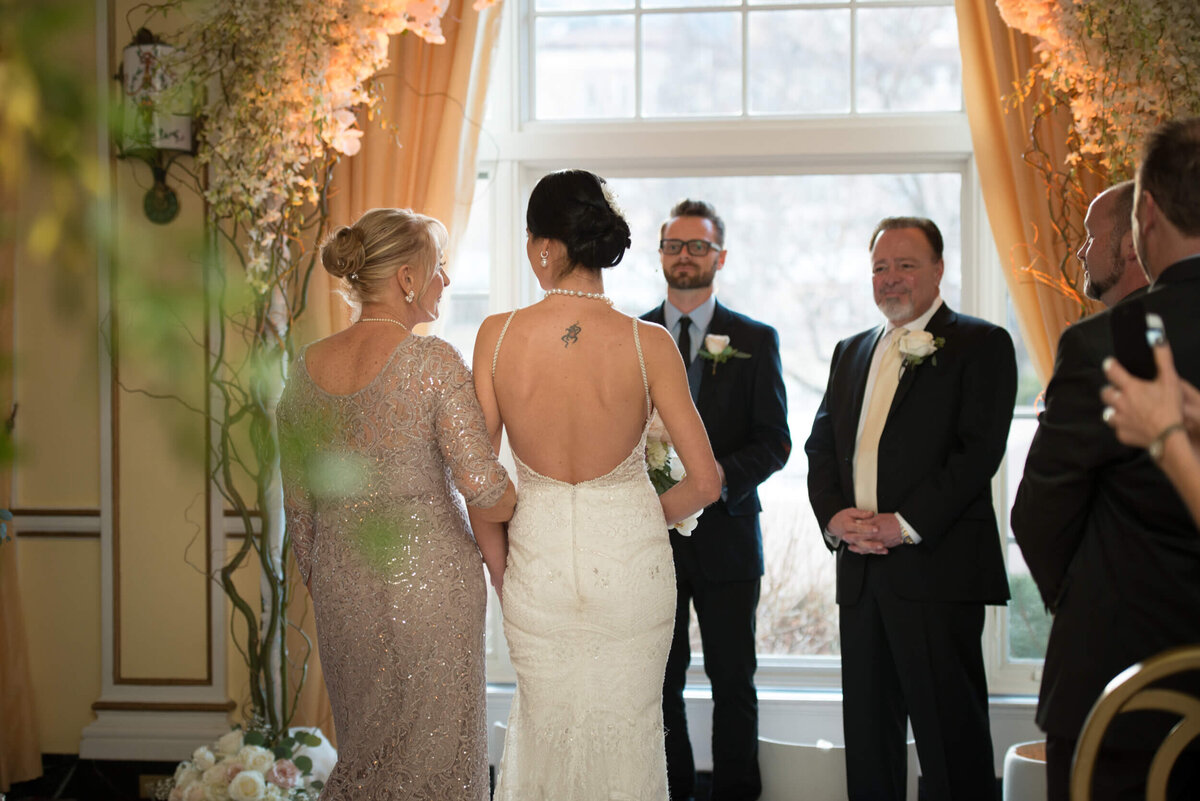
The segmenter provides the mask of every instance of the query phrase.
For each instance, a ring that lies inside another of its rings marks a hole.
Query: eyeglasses
[[[675,239],[661,239],[660,244],[660,250],[667,255],[678,255],[686,245],[689,255],[700,257],[706,256],[712,250],[720,251],[721,247],[714,243],[700,239],[685,240]]]

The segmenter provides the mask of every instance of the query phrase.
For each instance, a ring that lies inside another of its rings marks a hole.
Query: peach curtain
[[[445,44],[431,45],[410,34],[391,37],[389,67],[382,77],[384,101],[377,112],[387,130],[374,121],[360,120],[364,133],[361,152],[337,165],[330,202],[330,220],[333,225],[349,224],[368,209],[379,207],[410,208],[443,221],[451,234],[447,257],[452,267],[454,246],[467,221],[474,192],[476,155],[492,58],[501,18],[499,6],[475,12],[469,0],[452,3],[442,22]],[[302,342],[343,329],[349,322],[349,308],[336,291],[338,283],[317,267],[310,288],[310,307],[297,338]],[[332,733],[332,719],[319,661],[314,657],[297,711],[296,725],[319,725],[327,733]],[[315,641],[310,599],[301,591],[306,606],[304,630]]]
[[[1046,188],[1040,174],[1023,160],[1034,118],[1030,101],[1013,108],[1005,100],[1037,60],[1030,37],[1005,25],[993,0],[956,0],[965,100],[984,201],[1022,335],[1040,380],[1044,386],[1052,372],[1058,337],[1064,328],[1080,316],[1079,303],[1031,273],[1056,276],[1060,262],[1066,255],[1066,245],[1055,237],[1050,219]],[[1069,119],[1057,118],[1042,121],[1038,136],[1050,157],[1060,163],[1065,153],[1063,146]],[[1067,268],[1078,272],[1080,268],[1072,255]],[[1088,187],[1093,195],[1100,187]]]
[[[14,539],[0,547],[0,792],[7,791],[14,782],[26,781],[42,775],[41,756],[22,607],[20,599],[16,533],[10,523],[8,532]],[[0,254],[0,333],[0,364],[11,364],[13,332],[13,253],[10,241]],[[0,425],[11,414],[11,380],[0,381]],[[9,472],[3,469],[0,473],[0,508],[11,508],[11,484]],[[5,370],[4,378],[11,379]]]

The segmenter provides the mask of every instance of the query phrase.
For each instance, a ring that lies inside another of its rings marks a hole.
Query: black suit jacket
[[[990,484],[1003,456],[1015,402],[1016,374],[1014,348],[1008,332],[986,321],[953,312],[944,303],[931,319],[925,330],[946,341],[937,354],[903,373],[879,442],[878,510],[900,513],[923,539],[919,545],[894,548],[884,557],[853,554],[843,544],[838,546],[837,602],[854,603],[859,597],[868,558],[884,571],[894,591],[901,597],[920,600],[1003,603],[1009,596]],[[841,341],[834,350],[827,389],[805,448],[809,458],[808,484],[811,503],[822,532],[839,510],[854,507],[853,459],[867,376],[875,345],[884,329],[880,326]]]
[[[724,469],[726,484],[725,497],[705,509],[690,540],[706,580],[722,581],[752,579],[761,576],[764,571],[759,513],[761,509],[757,487],[786,463],[791,446],[777,332],[772,327],[732,311],[717,302],[707,333],[729,335],[731,347],[751,355],[748,359],[733,358],[715,366],[704,360],[697,404],[716,458]],[[664,325],[663,305],[641,316],[648,321]],[[679,544],[680,535],[672,531],[672,544]]]
[[[1038,724],[1052,736],[1076,738],[1086,716],[1108,681],[1130,665],[1171,646],[1200,642],[1200,534],[1175,490],[1145,450],[1121,445],[1101,417],[1102,360],[1113,353],[1109,312],[1102,312],[1068,327],[1060,337],[1054,373],[1046,389],[1046,407],[1029,451],[1023,477],[1012,512],[1012,529],[1047,606],[1055,613],[1044,669],[1037,716]],[[1138,302],[1162,317],[1180,375],[1200,386],[1200,260],[1199,256],[1169,267]],[[1128,718],[1111,744],[1145,747],[1149,735],[1136,718]]]

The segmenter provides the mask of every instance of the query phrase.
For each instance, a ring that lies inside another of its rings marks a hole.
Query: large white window
[[[663,0],[534,0],[527,19],[529,118],[538,120],[764,116],[961,110],[961,78],[953,0]]]
[[[868,238],[880,217],[910,213],[935,219],[947,240],[943,297],[956,309],[1005,324],[1008,300],[982,211],[963,106],[954,11],[950,1],[865,0],[766,2],[762,0],[510,0],[480,147],[481,175],[468,246],[460,249],[455,279],[448,330],[469,355],[471,330],[485,311],[498,312],[540,300],[524,249],[524,208],[529,192],[543,173],[566,167],[589,168],[608,179],[631,225],[633,245],[622,264],[605,274],[606,289],[621,310],[636,315],[661,302],[665,291],[656,250],[660,226],[673,203],[686,196],[711,201],[726,220],[728,257],[717,283],[722,303],[775,326],[780,334],[794,452],[786,468],[761,487],[766,567],[759,616],[760,686],[840,686],[833,559],[821,540],[808,502],[804,445],[826,382],[832,349],[838,340],[882,321],[871,299]],[[986,646],[993,692],[1034,692],[1036,645],[1020,645],[1025,607],[1012,624],[1004,610],[990,611]],[[512,679],[495,613],[489,635],[489,681]],[[1024,449],[994,483],[998,503],[1014,491],[1024,457]],[[1017,422],[1013,439],[1027,436],[1028,423]],[[704,682],[697,653],[691,679]]]

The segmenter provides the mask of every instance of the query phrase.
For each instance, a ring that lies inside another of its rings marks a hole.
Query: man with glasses
[[[676,205],[661,230],[660,257],[668,288],[666,301],[642,318],[665,326],[679,343],[694,400],[705,424],[723,478],[722,498],[704,511],[691,537],[671,531],[678,594],[674,637],[666,669],[663,704],[670,796],[675,801],[693,798],[696,772],[688,733],[683,692],[691,653],[689,638],[690,606],[695,606],[701,636],[705,670],[712,687],[712,801],[756,800],[762,792],[757,760],[757,699],[753,680],[756,667],[755,616],[764,569],[757,486],[785,464],[791,448],[777,334],[773,328],[732,311],[717,302],[714,292],[715,274],[725,266],[724,223],[708,202],[685,200]]]

